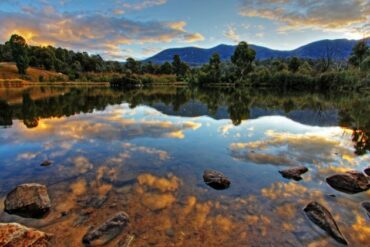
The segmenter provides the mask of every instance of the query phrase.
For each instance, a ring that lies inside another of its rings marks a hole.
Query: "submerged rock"
[[[349,172],[334,175],[326,179],[327,182],[330,186],[339,191],[351,194],[362,192],[367,190],[370,188],[370,184],[368,179],[363,173],[355,171],[347,171]]]
[[[45,167],[46,167],[51,165],[52,163],[52,161],[46,160],[44,161],[39,165]]]
[[[12,247],[10,246],[33,247],[42,247],[51,246],[50,239],[51,241],[51,235],[45,233],[31,228],[26,227],[17,223],[0,223],[0,246],[7,246]]]
[[[362,207],[366,210],[369,217],[370,217],[370,201],[367,201],[362,203]]]
[[[10,214],[15,214],[23,217],[32,218],[39,218],[45,215],[49,211],[51,204],[48,194],[46,186],[39,184],[33,183],[28,184],[23,184],[18,186],[8,194],[6,198],[4,204],[5,206],[4,211]]]
[[[203,178],[205,183],[211,187],[217,190],[221,190],[226,189],[230,186],[230,180],[220,172],[213,170],[208,169],[204,171]]]
[[[366,175],[370,176],[370,167],[369,167],[364,170],[364,171]]]
[[[112,218],[107,221],[98,227],[98,228],[91,230],[85,234],[82,241],[85,245],[90,246],[96,246],[103,245],[107,243],[117,237],[129,223],[129,216],[124,212],[120,212]]]
[[[309,169],[303,166],[298,166],[300,167],[295,167],[283,170],[280,170],[279,173],[281,173],[283,177],[289,179],[293,179],[297,181],[301,180],[302,179],[301,175],[307,172],[308,170]]]
[[[337,241],[343,244],[348,245],[347,241],[342,234],[339,229],[334,219],[331,214],[325,207],[321,205],[317,202],[310,202],[304,209],[305,212],[308,217],[311,221],[322,229],[326,232]]]

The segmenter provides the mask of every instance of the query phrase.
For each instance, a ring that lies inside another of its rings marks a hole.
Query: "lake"
[[[56,246],[82,246],[82,237],[91,226],[97,226],[119,211],[124,211],[131,217],[127,233],[110,241],[109,246],[119,246],[128,234],[134,236],[133,246],[339,246],[337,242],[310,222],[302,210],[310,201],[318,201],[329,209],[350,246],[370,246],[370,220],[360,203],[369,199],[370,191],[351,195],[337,191],[326,183],[325,178],[339,172],[351,170],[363,171],[369,164],[370,92],[360,92],[344,95],[274,92],[260,89],[161,87],[115,90],[104,87],[82,86],[31,86],[15,88],[0,88],[0,176],[0,222],[16,222],[54,234]],[[46,184],[53,205],[50,213],[42,219],[28,219],[3,212],[3,202],[7,193],[19,184],[32,182]],[[231,180],[231,186],[225,190],[215,190],[204,183],[202,175],[205,169],[213,169],[221,172]],[[310,169],[299,182],[282,177],[278,170],[301,165]],[[45,160],[53,161],[50,166],[39,166]]]

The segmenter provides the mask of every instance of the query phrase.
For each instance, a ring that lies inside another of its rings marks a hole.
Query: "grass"
[[[66,75],[59,73],[51,71],[48,71],[36,68],[30,67],[27,70],[27,75],[23,76],[18,74],[18,71],[15,64],[13,63],[0,63],[0,82],[10,83],[15,82],[19,83],[21,82],[25,83],[30,82],[50,81],[48,82],[55,81],[66,81],[69,79]]]

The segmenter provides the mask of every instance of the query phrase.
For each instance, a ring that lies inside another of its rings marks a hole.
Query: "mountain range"
[[[256,60],[265,60],[271,58],[283,58],[296,57],[310,59],[318,59],[326,57],[329,55],[333,60],[347,60],[351,53],[353,47],[359,40],[338,39],[334,40],[322,40],[310,43],[295,49],[287,51],[275,50],[261,46],[251,44],[250,47],[256,51]],[[223,61],[230,59],[235,50],[236,46],[222,44],[215,47],[207,49],[195,47],[174,48],[166,49],[147,59],[144,61],[150,61],[157,64],[161,64],[165,62],[171,62],[175,54],[179,55],[184,62],[193,65],[200,65],[208,62],[213,53],[218,53]]]

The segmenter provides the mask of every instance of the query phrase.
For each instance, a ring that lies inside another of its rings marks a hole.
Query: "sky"
[[[99,54],[106,59],[123,61],[128,57],[142,59],[151,56],[160,51],[167,48],[191,46],[208,48],[221,44],[236,44],[241,41],[280,50],[290,50],[316,40],[345,38],[350,39],[358,39],[370,36],[370,0],[210,0],[49,0],[0,0],[0,42],[4,43],[14,33],[21,35],[32,45],[51,45],[81,51],[86,51],[92,54]]]

